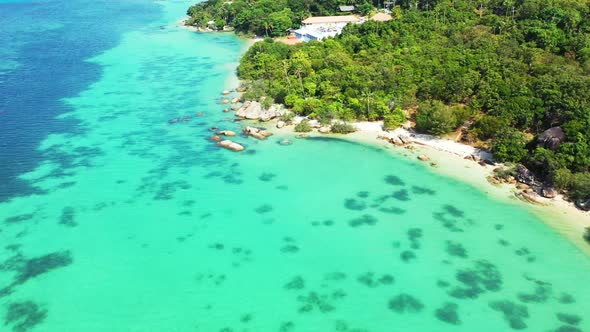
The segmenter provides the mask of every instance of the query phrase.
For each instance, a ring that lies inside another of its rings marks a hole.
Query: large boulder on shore
[[[281,105],[275,104],[271,106],[268,110],[263,109],[262,105],[256,101],[246,101],[236,112],[236,116],[243,118],[252,120],[256,120],[267,121],[285,114],[287,110]]]
[[[546,130],[538,136],[537,141],[538,145],[552,150],[556,150],[559,146],[565,139],[565,133],[561,127],[557,126],[558,127],[553,127]]]
[[[519,182],[532,186],[536,185],[537,182],[534,174],[524,166],[520,164],[516,166],[516,172],[517,170],[516,178]]]
[[[555,188],[551,187],[544,187],[543,189],[542,187],[541,193],[543,196],[544,197],[549,198],[553,198],[557,197],[558,193],[558,192]]]

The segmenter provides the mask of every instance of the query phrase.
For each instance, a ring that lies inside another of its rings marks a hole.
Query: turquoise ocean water
[[[294,140],[294,145],[281,146],[276,135],[264,141],[239,136],[235,140],[247,146],[246,152],[236,153],[218,149],[209,139],[211,126],[239,131],[241,127],[218,103],[246,43],[230,34],[199,34],[175,27],[189,3],[185,1],[102,3],[100,8],[92,8],[91,2],[1,2],[3,36],[11,41],[1,45],[0,84],[4,84],[0,114],[2,136],[0,173],[4,183],[0,208],[0,331],[84,332],[187,331],[547,331],[590,331],[590,258],[527,211],[492,200],[470,186],[433,174],[424,166],[381,149],[330,139]],[[44,37],[55,43],[54,56],[40,51]],[[34,31],[21,16],[45,23]],[[187,121],[168,125],[168,118],[191,116]],[[23,54],[35,54],[36,62],[27,62]],[[7,23],[30,30],[7,29]],[[79,24],[88,31],[74,31]],[[74,19],[70,14],[85,9]]]

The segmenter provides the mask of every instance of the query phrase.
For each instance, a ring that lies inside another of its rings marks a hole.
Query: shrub
[[[503,179],[507,179],[511,176],[516,176],[517,174],[516,167],[511,165],[511,166],[504,168],[501,169],[494,173],[499,178]]]
[[[508,125],[508,121],[499,117],[491,116],[486,115],[480,119],[475,122],[474,127],[474,131],[479,139],[484,140],[489,139],[493,137],[504,128]]]
[[[384,127],[387,129],[396,129],[406,121],[406,117],[402,109],[398,107],[399,108],[395,108],[393,112],[384,116]]]
[[[279,117],[279,120],[284,121],[286,124],[291,125],[295,117],[295,114],[292,112],[286,112],[286,113]]]
[[[260,100],[261,105],[263,109],[267,110],[273,105],[274,101],[272,98],[268,97],[262,97]]]
[[[356,129],[353,125],[343,122],[335,122],[331,127],[331,132],[336,133],[342,134],[346,134],[351,133],[356,131]]]
[[[457,126],[457,119],[451,108],[445,105],[440,101],[434,101],[430,102],[425,102],[420,104],[416,118],[416,129],[419,131],[431,134],[438,135],[453,131]]]
[[[491,151],[494,155],[495,159],[501,162],[519,162],[527,155],[527,151],[525,147],[526,142],[523,135],[519,132],[512,128],[507,128],[503,130],[493,139]]]
[[[296,132],[308,132],[312,131],[312,126],[310,125],[308,120],[303,120],[294,127],[296,128],[294,128]]]

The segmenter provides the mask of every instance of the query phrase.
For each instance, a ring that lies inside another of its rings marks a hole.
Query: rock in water
[[[248,127],[243,128],[243,133],[249,136],[251,136],[261,140],[266,138],[272,135],[270,132],[253,127]]]
[[[241,145],[230,140],[225,140],[218,142],[217,145],[230,150],[238,152],[241,151],[243,151],[245,148]]]
[[[276,125],[276,127],[280,129],[281,128],[282,128],[287,124],[283,121],[278,121]]]
[[[225,91],[224,90],[222,94],[224,95],[226,95],[230,94],[230,91],[226,90]]]
[[[417,157],[419,160],[424,161],[428,161],[431,159],[427,156],[425,155],[421,155]]]
[[[228,130],[221,130],[223,131],[219,131],[215,134],[219,135],[230,136],[235,136],[236,134],[235,132]]]

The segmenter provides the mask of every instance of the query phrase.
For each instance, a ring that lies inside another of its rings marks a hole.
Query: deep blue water
[[[32,193],[33,189],[17,176],[33,169],[42,157],[58,160],[65,165],[69,162],[68,157],[61,155],[40,155],[36,148],[41,140],[51,133],[80,131],[71,120],[55,119],[59,115],[69,111],[67,104],[60,101],[64,98],[75,96],[100,77],[101,73],[100,67],[85,60],[115,46],[124,32],[140,28],[151,28],[145,23],[155,21],[161,14],[161,7],[153,2],[131,0],[123,1],[90,1],[86,0],[66,1],[0,1],[0,163],[0,202],[13,197]]]

